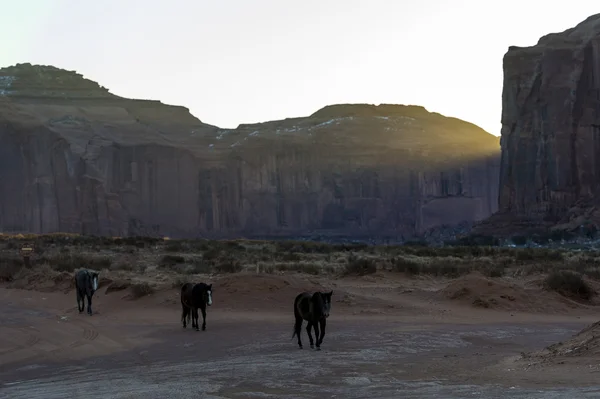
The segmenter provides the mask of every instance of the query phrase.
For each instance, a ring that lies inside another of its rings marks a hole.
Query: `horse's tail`
[[[184,292],[186,288],[190,283],[186,283],[182,285],[180,298],[182,306],[182,309],[184,309],[184,313],[186,308],[188,309],[187,316],[182,315],[182,321],[186,319],[187,318],[188,325],[191,321],[191,315],[192,309],[190,305],[184,298]]]
[[[296,298],[294,302],[294,313],[295,317],[294,330],[293,334],[291,338],[292,340],[296,335],[300,336],[301,332],[302,317],[298,309],[298,300],[300,296],[299,294]]]
[[[301,320],[300,322],[297,318],[294,325],[294,329],[293,334],[291,338],[292,341],[296,335],[300,335],[301,333]]]

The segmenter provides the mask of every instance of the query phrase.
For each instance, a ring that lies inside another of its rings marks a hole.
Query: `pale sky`
[[[470,121],[496,135],[500,133],[502,79],[502,58],[510,45],[534,45],[540,36],[572,27],[600,10],[599,1],[513,0],[498,1],[466,0],[210,0],[0,0],[0,67],[26,62],[50,65],[79,72],[124,97],[160,100],[164,103],[185,106],[203,122],[227,128],[241,124],[308,115],[326,105],[338,103],[392,103],[422,105],[429,110]]]

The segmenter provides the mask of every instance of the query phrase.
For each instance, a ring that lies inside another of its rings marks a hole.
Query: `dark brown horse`
[[[192,320],[192,327],[199,331],[198,322],[198,307],[201,310],[203,318],[202,331],[206,330],[206,307],[212,305],[212,284],[208,285],[204,283],[192,284],[194,283],[185,283],[181,288],[182,320],[183,326],[185,329],[190,320],[190,313]]]
[[[95,292],[98,288],[98,272],[82,269],[75,273],[75,283],[77,302],[79,313],[83,312],[85,308],[85,298],[87,298],[87,313],[92,316],[92,298]]]
[[[294,332],[292,339],[297,335],[299,348],[303,348],[301,340],[301,327],[304,319],[308,322],[306,329],[308,334],[311,348],[315,348],[311,331],[314,326],[316,342],[316,349],[319,350],[325,334],[326,324],[326,320],[329,316],[331,308],[331,299],[333,291],[327,293],[317,292],[311,294],[305,291],[296,296],[294,303],[294,311],[295,319]]]

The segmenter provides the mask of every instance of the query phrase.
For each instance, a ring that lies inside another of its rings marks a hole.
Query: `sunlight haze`
[[[528,46],[536,43],[541,36],[571,28],[591,15],[600,12],[597,2],[525,1],[368,0],[305,0],[301,2],[274,0],[173,0],[169,1],[105,0],[99,2],[67,0],[0,0],[3,17],[0,27],[0,67],[26,62],[50,65],[78,72],[123,97],[160,100],[164,103],[185,106],[203,122],[232,129],[239,124],[309,115],[325,105],[340,103],[392,103],[422,105],[429,110],[470,121],[496,135],[500,134],[502,76],[502,58],[510,45]]]

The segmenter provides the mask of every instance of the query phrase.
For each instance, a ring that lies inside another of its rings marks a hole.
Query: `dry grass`
[[[402,273],[408,276],[426,275],[455,278],[477,270],[489,277],[516,276],[552,273],[561,270],[570,270],[588,278],[600,280],[600,251],[573,252],[553,249],[511,248],[477,245],[459,245],[436,248],[417,243],[401,246],[369,246],[365,244],[346,244],[334,245],[316,242],[235,240],[225,241],[197,240],[166,240],[144,237],[113,238],[80,236],[71,234],[18,236],[0,235],[0,281],[11,281],[24,264],[17,251],[23,243],[34,243],[36,253],[31,262],[34,268],[44,265],[57,272],[72,272],[82,267],[98,270],[105,276],[109,275],[129,278],[143,276],[146,282],[159,275],[163,281],[183,281],[191,276],[236,273],[242,271],[251,271],[259,273],[301,273],[315,275],[366,275],[384,271]],[[146,287],[142,287],[140,293],[147,292]]]

